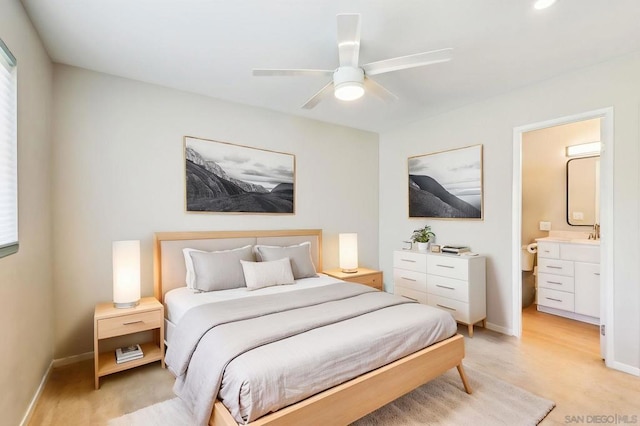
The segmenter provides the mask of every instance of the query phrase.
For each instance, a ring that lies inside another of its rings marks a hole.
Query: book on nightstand
[[[143,357],[143,353],[140,345],[126,346],[128,347],[117,348],[115,352],[116,358],[116,362],[118,364],[142,358]]]

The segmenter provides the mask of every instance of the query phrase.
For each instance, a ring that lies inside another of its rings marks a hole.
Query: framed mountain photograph
[[[295,214],[295,155],[228,143],[184,136],[185,175],[185,196],[187,212],[243,213]]]
[[[409,218],[415,218],[474,219],[483,220],[483,145],[475,145],[468,147],[409,157],[408,164]]]

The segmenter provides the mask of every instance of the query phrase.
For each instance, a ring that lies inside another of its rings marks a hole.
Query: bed
[[[202,423],[204,412],[209,425],[237,426],[248,421],[250,425],[304,425],[349,424],[456,366],[465,391],[471,393],[462,365],[464,354],[463,338],[446,324],[426,327],[420,321],[430,321],[425,306],[357,284],[348,284],[320,274],[318,278],[296,279],[293,285],[264,288],[256,292],[238,289],[207,293],[202,299],[213,298],[215,303],[190,302],[185,287],[185,259],[182,250],[188,248],[209,251],[229,250],[245,246],[290,246],[308,243],[311,257],[317,271],[322,271],[322,230],[300,230],[191,232],[156,232],[154,244],[154,268],[155,296],[167,306],[166,332],[169,366],[177,377],[175,389],[180,396],[193,398],[194,413],[200,411],[198,423]],[[268,368],[278,369],[307,358],[323,367],[313,368],[304,365],[299,369],[323,377],[317,383],[328,384],[323,388],[294,383],[296,366],[290,368],[292,377],[287,377],[287,394],[271,395],[259,386],[248,387],[242,377],[235,378],[234,374],[268,359],[270,365],[252,381],[256,383],[273,373]],[[327,341],[326,348],[338,348],[348,344],[340,355],[355,365],[341,370],[343,363],[327,363],[336,355],[310,349],[315,343]],[[292,330],[286,339],[267,342],[259,329],[272,330],[267,321],[286,325]],[[214,369],[200,365],[205,360],[213,363],[220,362],[225,375],[207,377]],[[223,326],[200,325],[204,311],[212,313]],[[248,349],[227,355],[221,354],[239,344],[248,345]],[[233,406],[239,396],[257,406]],[[306,324],[310,320],[327,322],[321,326]],[[395,335],[394,327],[406,331],[405,336]],[[283,398],[276,406],[269,398]],[[239,343],[232,340],[235,335],[242,335]],[[210,407],[195,399],[209,400]],[[344,340],[339,346],[331,339]],[[282,303],[291,304],[290,308],[281,308]],[[217,359],[228,355],[228,362]],[[223,315],[234,315],[233,321]],[[261,407],[257,400],[267,401]],[[273,304],[277,309],[267,312]],[[377,327],[365,327],[373,322]],[[258,317],[262,309],[266,315]],[[366,351],[367,357],[359,358]]]

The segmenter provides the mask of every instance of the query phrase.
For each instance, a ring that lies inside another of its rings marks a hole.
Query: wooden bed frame
[[[458,370],[464,388],[467,393],[472,393],[463,368],[462,361],[465,356],[463,335],[458,334],[452,337],[365,374],[249,423],[252,426],[316,425],[323,426],[329,424],[346,425],[370,413],[435,378],[454,367]],[[229,240],[238,239],[244,243],[248,238],[289,240],[297,238],[309,238],[316,247],[315,257],[314,261],[318,270],[322,271],[322,231],[315,229],[297,230],[249,231],[187,232],[170,232],[156,233],[154,239],[154,268],[155,296],[162,302],[166,292],[176,285],[163,286],[163,255],[162,250],[164,242],[204,240]],[[215,426],[239,426],[223,404],[217,399],[208,425]]]

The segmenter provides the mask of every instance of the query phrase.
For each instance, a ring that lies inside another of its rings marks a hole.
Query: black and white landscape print
[[[229,212],[294,214],[294,205],[295,157],[289,154],[258,149],[226,143],[189,137],[185,137],[186,208],[188,212]]]
[[[409,217],[448,218],[482,219],[482,144],[469,147],[436,153],[412,157],[408,159],[409,187]]]

